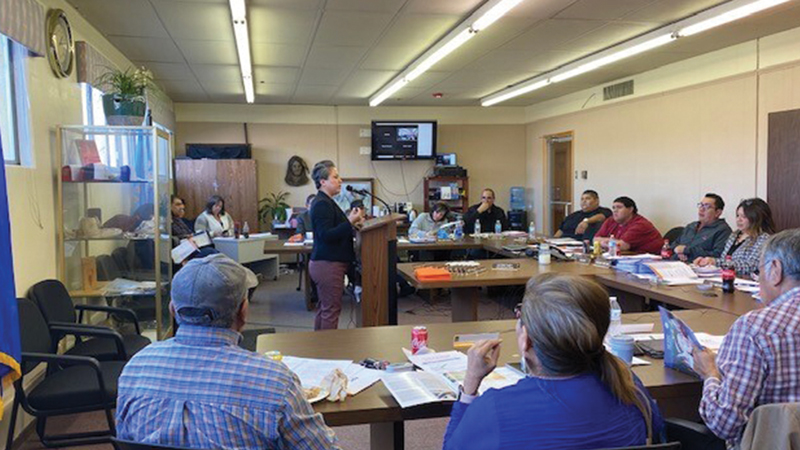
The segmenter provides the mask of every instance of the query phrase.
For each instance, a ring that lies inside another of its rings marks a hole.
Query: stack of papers
[[[546,242],[552,245],[561,246],[583,246],[583,242],[570,238],[551,238],[546,240]]]
[[[154,295],[156,288],[156,281],[135,281],[122,278],[118,278],[109,283],[102,288],[102,295],[107,296],[136,295]]]
[[[644,264],[651,268],[656,275],[668,285],[680,285],[703,284],[703,280],[699,278],[692,268],[685,263],[678,261],[659,261],[657,262],[648,262]]]
[[[695,336],[700,344],[713,351],[719,350],[724,339],[725,335],[713,335],[699,331]],[[645,333],[641,334],[631,334],[635,341],[660,340],[664,339],[664,333]]]
[[[318,387],[321,385],[323,378],[336,369],[342,370],[348,378],[348,395],[355,395],[375,383],[380,379],[381,371],[366,368],[360,365],[354,363],[350,360],[333,360],[295,357],[289,356],[284,356],[282,362],[297,375],[300,380],[302,387],[307,388]]]

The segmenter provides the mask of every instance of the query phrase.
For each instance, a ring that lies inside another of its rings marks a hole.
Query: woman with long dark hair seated
[[[663,424],[656,405],[624,362],[606,351],[602,342],[610,324],[610,305],[608,293],[597,283],[580,276],[559,274],[543,274],[529,280],[518,315],[516,330],[517,344],[526,364],[528,376],[513,386],[500,389],[491,389],[477,397],[480,383],[496,366],[500,352],[500,340],[481,341],[468,351],[468,369],[458,401],[454,404],[444,440],[444,449],[599,449],[631,446],[660,441]]]

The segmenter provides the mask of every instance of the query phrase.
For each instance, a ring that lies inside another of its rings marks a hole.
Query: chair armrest
[[[116,345],[118,357],[125,362],[128,358],[121,334],[115,330],[106,327],[88,326],[71,324],[51,323],[49,327],[51,332],[55,332],[61,335],[88,336],[98,338],[106,338],[113,339]]]
[[[98,311],[118,314],[128,319],[129,321],[134,323],[137,334],[141,334],[138,318],[136,314],[132,309],[126,308],[106,306],[96,305],[75,305],[75,309],[79,311],[80,315],[79,320],[82,322],[83,311]]]
[[[725,441],[717,437],[706,425],[682,419],[674,418],[667,418],[665,421],[668,441],[680,441],[682,450],[725,450],[726,446]]]
[[[99,388],[106,403],[113,404],[114,402],[106,398],[106,390],[99,361],[94,358],[86,356],[63,355],[44,353],[22,352],[21,355],[23,363],[28,362],[44,362],[50,364],[57,364],[63,366],[86,366],[92,368],[97,378]]]

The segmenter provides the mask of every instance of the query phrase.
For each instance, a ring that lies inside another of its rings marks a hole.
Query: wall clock
[[[74,45],[71,27],[64,11],[60,9],[52,9],[48,11],[46,22],[47,54],[51,68],[57,77],[62,78],[68,77],[72,72],[74,64]]]

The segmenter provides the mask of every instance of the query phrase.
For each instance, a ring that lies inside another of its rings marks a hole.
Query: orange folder
[[[449,271],[443,268],[423,267],[415,269],[414,274],[417,279],[421,281],[442,281],[451,279],[451,275]]]

